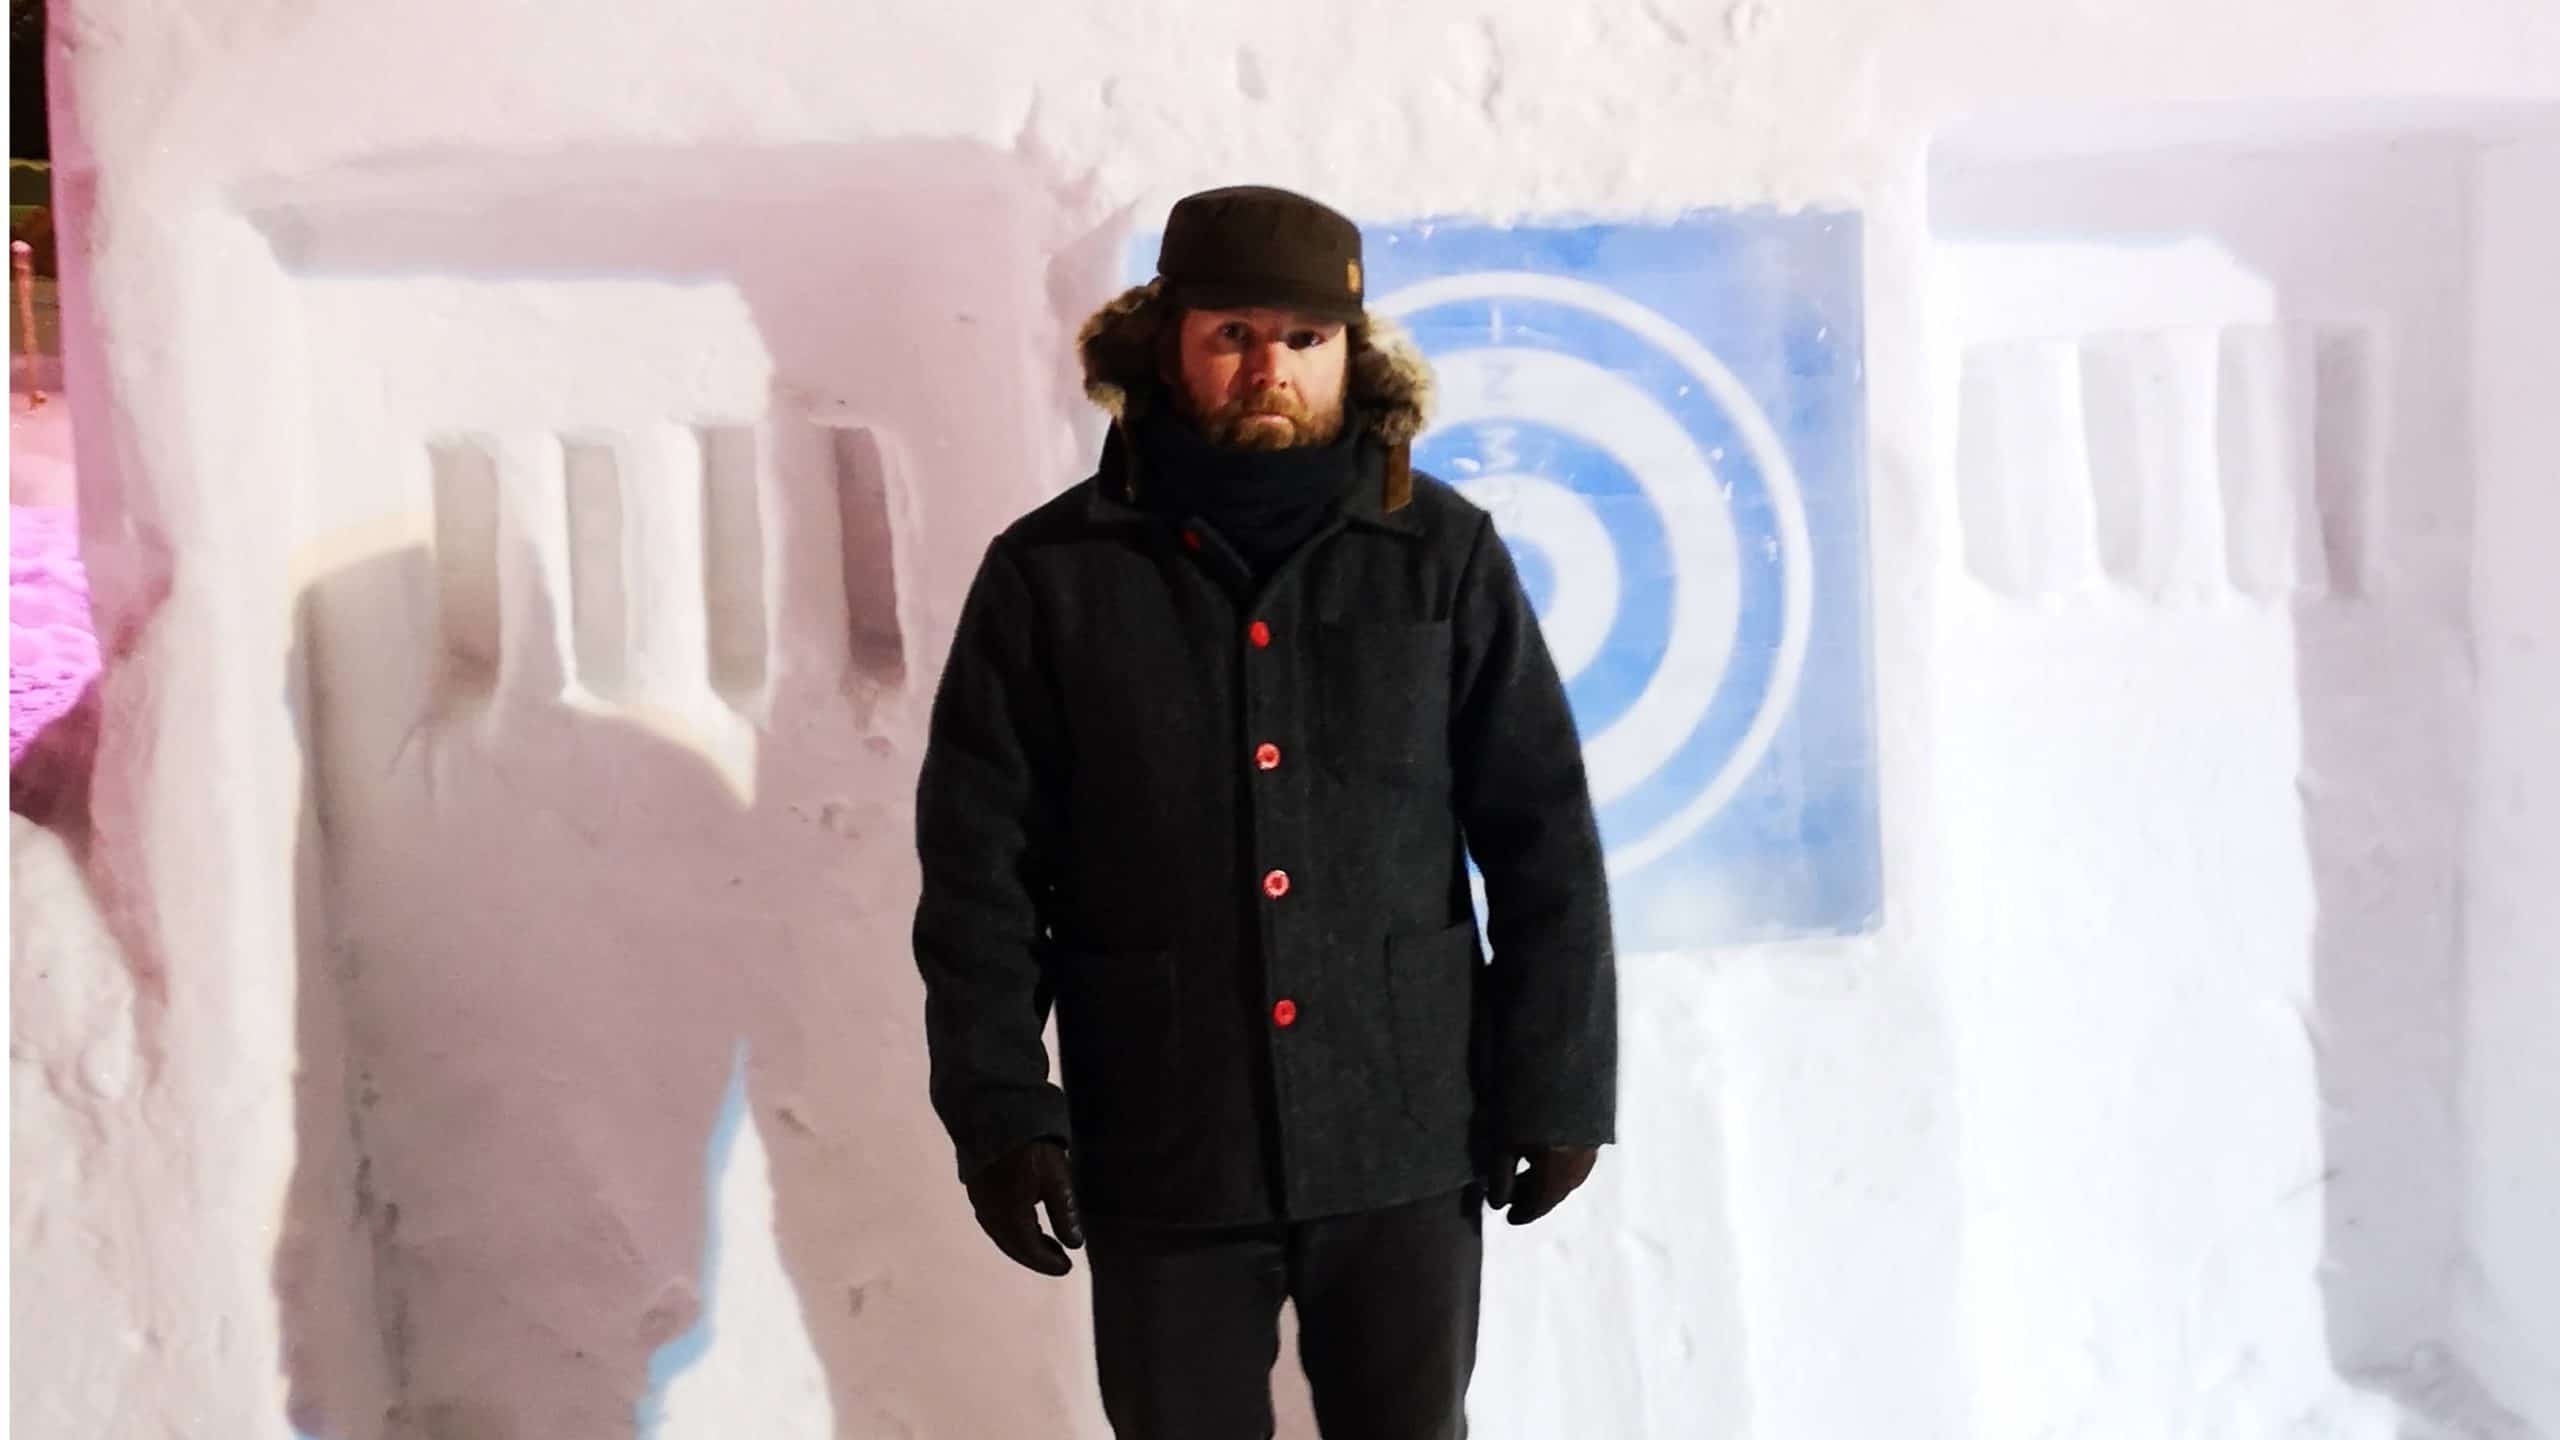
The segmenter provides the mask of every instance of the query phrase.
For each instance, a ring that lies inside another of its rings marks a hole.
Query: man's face
[[[1166,377],[1181,409],[1213,443],[1257,451],[1331,443],[1342,431],[1349,345],[1344,324],[1279,309],[1185,310]]]

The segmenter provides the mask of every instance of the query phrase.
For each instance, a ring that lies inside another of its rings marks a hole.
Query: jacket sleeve
[[[1036,1138],[1068,1140],[1065,1096],[1050,1080],[1044,1034],[1051,998],[1043,963],[1046,911],[1061,823],[1053,784],[1059,733],[1053,693],[1037,658],[1031,597],[1004,540],[991,545],[971,588],[936,695],[919,783],[916,827],[922,886],[912,942],[924,983],[931,1100],[954,1143],[963,1181],[1014,1148]]]
[[[1614,1141],[1618,1019],[1607,879],[1576,727],[1560,679],[1506,545],[1488,520],[1481,522],[1454,609],[1456,656],[1452,748],[1458,809],[1470,854],[1483,874],[1490,911],[1489,1011],[1494,1139],[1513,1145],[1599,1145]]]

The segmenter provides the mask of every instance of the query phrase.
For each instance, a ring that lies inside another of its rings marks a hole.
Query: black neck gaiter
[[[1132,424],[1132,441],[1143,465],[1142,503],[1175,519],[1199,518],[1235,547],[1259,576],[1267,576],[1330,521],[1358,472],[1360,426],[1357,415],[1346,415],[1341,435],[1329,444],[1264,451],[1241,450],[1212,443],[1187,419],[1158,404]]]

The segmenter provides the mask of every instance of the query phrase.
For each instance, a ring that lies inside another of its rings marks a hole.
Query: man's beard
[[[1344,423],[1344,409],[1339,400],[1318,412],[1292,393],[1279,392],[1239,401],[1231,401],[1206,414],[1199,413],[1186,394],[1183,407],[1206,438],[1215,445],[1247,451],[1270,451],[1296,447],[1325,446],[1339,437]],[[1258,418],[1275,416],[1288,423],[1281,424]]]

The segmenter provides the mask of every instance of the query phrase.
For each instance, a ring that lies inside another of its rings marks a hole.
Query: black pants
[[[1427,1201],[1325,1220],[1218,1230],[1092,1225],[1089,1234],[1100,1382],[1106,1411],[1119,1440],[1269,1440],[1275,1428],[1269,1381],[1279,1350],[1278,1320],[1284,1297],[1297,1303],[1301,1357],[1324,1440],[1465,1440],[1464,1399],[1475,1360],[1482,1251],[1482,1192],[1473,1188]]]

